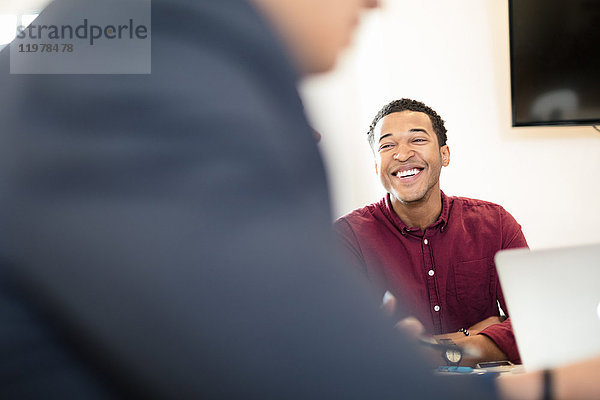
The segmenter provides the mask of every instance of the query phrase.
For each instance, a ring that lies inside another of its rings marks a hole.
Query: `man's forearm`
[[[477,355],[470,356],[466,354],[460,365],[467,365],[472,366],[480,362],[487,361],[491,361],[506,360],[507,358],[506,354],[498,347],[494,341],[484,335],[475,335],[471,336],[466,336],[453,341],[460,347],[468,347],[474,350]]]
[[[466,365],[473,365],[483,361],[495,361],[508,359],[507,355],[503,352],[493,340],[484,335],[478,335],[479,332],[494,324],[501,323],[501,319],[497,316],[492,316],[472,326],[467,329],[469,336],[462,332],[455,332],[434,336],[436,340],[443,339],[449,339],[461,347],[470,347],[477,356],[473,355],[464,357],[461,364]]]
[[[552,371],[552,376],[550,388],[551,397],[557,400],[564,399],[583,399],[600,398],[600,384],[597,378],[600,367],[600,357],[591,360],[571,365],[558,368]],[[543,373],[540,371],[524,374],[506,374],[500,377],[497,381],[498,390],[501,398],[509,400],[516,399],[538,399],[542,398],[543,392]]]

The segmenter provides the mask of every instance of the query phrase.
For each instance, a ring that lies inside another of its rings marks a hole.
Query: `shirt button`
[[[429,276],[434,276],[435,272],[433,270],[429,270],[428,273]]]
[[[428,239],[424,239],[424,244],[427,245],[428,245]]]
[[[436,311],[436,312],[440,311],[440,307],[441,306],[438,305],[434,306],[434,311]]]

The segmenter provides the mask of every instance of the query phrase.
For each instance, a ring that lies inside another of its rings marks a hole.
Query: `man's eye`
[[[380,148],[380,151],[392,147],[392,145],[390,144],[384,144],[386,145],[382,145]]]
[[[426,139],[418,138],[419,139],[414,139],[413,142],[426,142]]]

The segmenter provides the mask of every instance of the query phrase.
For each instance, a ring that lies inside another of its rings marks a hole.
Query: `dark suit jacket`
[[[39,336],[38,347],[53,349],[52,369],[75,371],[51,390],[68,393],[75,386],[103,396],[105,386],[115,393],[165,397],[272,399],[313,398],[382,398],[474,395],[478,384],[447,383],[437,388],[423,363],[381,316],[366,290],[338,259],[330,236],[329,200],[322,164],[295,87],[299,78],[277,38],[255,10],[243,0],[154,0],[152,12],[152,75],[143,76],[9,75],[7,50],[0,55],[0,155],[1,163],[3,287],[10,281],[19,290],[8,292],[20,318],[31,318],[26,330]],[[30,346],[7,333],[5,341],[16,343],[15,352],[29,355],[20,380],[9,390],[20,390],[48,371],[35,370],[36,356]],[[51,6],[56,13],[67,12],[60,0]],[[13,367],[3,353],[2,368]],[[6,323],[19,319],[2,312]]]

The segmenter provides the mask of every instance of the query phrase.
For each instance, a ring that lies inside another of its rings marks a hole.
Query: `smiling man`
[[[505,303],[492,258],[498,250],[527,246],[521,227],[509,213],[497,204],[467,198],[446,196],[440,189],[439,179],[442,167],[449,166],[450,155],[444,122],[436,112],[419,101],[401,99],[388,104],[377,114],[368,132],[368,139],[375,156],[375,169],[387,194],[381,201],[353,211],[335,222],[335,227],[353,261],[382,294],[387,290],[400,300],[401,308],[396,310],[396,317],[415,316],[429,333],[452,339],[459,345],[469,345],[480,350],[482,356],[469,361],[509,359],[514,362],[520,361],[509,319],[502,322],[498,302],[505,311]]]

